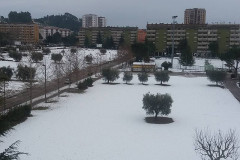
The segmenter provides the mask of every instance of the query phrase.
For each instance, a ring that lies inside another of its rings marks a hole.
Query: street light
[[[172,16],[173,21],[172,26],[172,47],[171,60],[172,68],[173,66],[173,62],[174,48],[174,36],[175,28],[176,18],[179,16]]]

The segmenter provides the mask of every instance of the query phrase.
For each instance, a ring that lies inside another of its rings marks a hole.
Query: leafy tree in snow
[[[226,78],[226,74],[227,75],[225,71],[213,70],[208,70],[207,69],[206,74],[209,80],[216,83],[217,86],[219,83],[223,83]]]
[[[154,115],[154,116],[156,119],[159,114],[163,115],[167,115],[171,113],[171,107],[173,102],[172,97],[168,94],[161,94],[157,93],[156,95],[148,93],[143,96],[143,109],[147,111],[145,112],[149,115]]]
[[[164,70],[168,70],[171,66],[172,68],[172,66],[171,62],[168,62],[166,61],[162,63],[161,66],[162,68],[163,66]]]
[[[42,51],[45,55],[47,55],[52,52],[51,51],[49,48],[43,48]]]
[[[155,72],[154,75],[157,82],[159,82],[160,81],[162,85],[162,82],[169,82],[167,81],[171,78],[169,76],[168,71],[157,71],[159,72]]]
[[[36,73],[36,69],[31,67],[26,66],[18,65],[16,73],[16,77],[19,79],[23,81],[27,81],[35,79],[34,78]]]
[[[33,62],[37,62],[36,63],[43,60],[43,54],[38,52],[32,52],[31,55],[31,60],[32,58]]]
[[[219,53],[219,45],[217,41],[212,41],[214,42],[210,42],[208,48],[210,50],[211,54],[212,57],[216,57]]]
[[[60,54],[51,54],[51,60],[52,60],[56,63],[61,61],[63,56],[59,53]]]
[[[21,61],[22,57],[22,53],[14,51],[12,51],[9,53],[9,57],[13,58],[13,59],[17,62]]]
[[[133,76],[131,72],[124,72],[123,81],[127,82],[126,83],[126,84],[132,80],[133,78]]]
[[[145,72],[141,72],[143,73],[139,73],[138,76],[139,81],[143,84],[145,84],[143,83],[148,81],[148,74]]]
[[[101,32],[99,31],[97,35],[96,44],[102,44],[103,43],[102,40]]]
[[[114,81],[119,78],[119,74],[118,70],[109,68],[104,68],[102,71],[102,75],[104,80],[108,82],[107,83],[113,82]]]

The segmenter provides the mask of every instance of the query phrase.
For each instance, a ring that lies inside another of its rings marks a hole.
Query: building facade
[[[197,53],[201,55],[204,55],[210,52],[209,49],[209,44],[212,42],[217,42],[219,47],[219,53],[224,53],[230,48],[235,45],[240,46],[240,25],[234,24],[211,24],[197,25],[175,24],[175,30],[173,30],[171,24],[147,24],[147,37],[148,41],[152,41],[156,46],[158,52],[167,53],[171,53],[172,40],[172,36],[174,31],[174,42],[176,49],[181,39],[187,39],[189,45],[192,53]]]
[[[195,8],[191,9],[186,9],[184,13],[184,24],[205,24],[206,22],[206,10],[201,8]]]
[[[43,26],[39,27],[39,32],[43,38],[44,41],[48,36],[52,36],[54,34],[58,32],[61,36],[62,37],[66,37],[72,34],[73,32],[71,30],[67,29],[61,28],[50,26]]]
[[[147,32],[146,30],[141,29],[139,30],[138,31],[137,42],[140,43],[144,43],[146,38]]]
[[[84,42],[86,38],[86,36],[92,45],[96,45],[96,42],[98,33],[100,33],[103,41],[108,37],[112,36],[115,46],[116,47],[118,47],[121,36],[123,36],[125,43],[129,44],[133,44],[137,39],[137,32],[138,28],[136,27],[100,27],[97,27],[93,28],[82,28],[80,29],[78,37],[79,37],[79,45],[82,47],[84,47]]]
[[[87,15],[83,15],[82,18],[82,26],[83,28],[98,27],[98,16],[94,14],[85,14]]]
[[[15,41],[21,42],[21,44],[37,44],[39,41],[39,26],[36,24],[0,24],[0,32],[9,33],[12,39]]]
[[[106,18],[104,17],[98,17],[98,27],[106,27]]]

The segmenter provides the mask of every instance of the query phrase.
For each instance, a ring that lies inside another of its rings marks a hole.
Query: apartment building
[[[83,47],[84,47],[84,42],[87,36],[91,43],[91,44],[96,45],[97,36],[100,31],[101,36],[103,39],[103,41],[108,37],[112,36],[115,46],[118,47],[121,36],[123,36],[126,43],[129,44],[133,44],[137,39],[137,32],[138,28],[136,27],[102,27],[104,28],[98,27],[94,27],[96,28],[82,28],[80,29],[78,37],[79,37],[79,45]]]
[[[146,30],[140,29],[139,31],[138,29],[137,42],[140,43],[144,43],[145,42],[146,34],[147,36],[147,31]]]
[[[184,13],[184,24],[205,24],[206,22],[206,10],[202,8],[195,8],[191,9],[186,9]]]
[[[47,38],[48,36],[52,36],[54,34],[58,32],[62,37],[66,37],[72,34],[74,32],[68,29],[56,27],[50,26],[40,26],[39,28],[39,32],[43,38],[43,40]]]
[[[33,23],[31,24],[0,24],[0,32],[9,33],[12,39],[15,41],[21,42],[23,44],[35,44],[39,42],[39,26],[37,24],[33,24]]]
[[[98,16],[94,14],[85,14],[87,15],[83,15],[82,18],[82,27],[85,28],[94,27],[98,27]]]
[[[106,27],[106,18],[104,17],[98,17],[98,27]]]
[[[174,37],[174,43],[176,47],[179,43],[181,39],[187,39],[192,53],[197,53],[203,55],[209,52],[209,44],[212,42],[217,42],[219,45],[219,52],[224,53],[230,48],[235,45],[240,45],[240,25],[234,24],[212,24],[196,25],[188,24],[190,25],[184,24],[175,24]],[[169,52],[172,44],[172,37],[173,33],[172,24],[147,24],[147,39],[155,44],[158,52],[162,52],[167,53]]]

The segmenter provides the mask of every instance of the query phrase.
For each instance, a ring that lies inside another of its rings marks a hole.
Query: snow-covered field
[[[5,142],[0,145],[0,151],[8,146],[17,140],[22,140],[19,146],[19,150],[29,153],[29,156],[22,156],[22,160],[147,160],[145,159],[157,160],[161,159],[168,160],[200,160],[199,156],[195,153],[193,144],[195,129],[203,129],[207,128],[213,131],[222,130],[235,129],[237,133],[240,133],[239,123],[240,107],[238,102],[227,89],[206,86],[211,83],[205,77],[199,78],[191,78],[176,76],[171,77],[169,83],[172,86],[157,86],[153,76],[149,77],[148,85],[141,85],[135,75],[131,85],[125,85],[121,79],[117,81],[121,84],[113,85],[102,84],[104,80],[100,80],[94,83],[94,87],[87,89],[84,94],[72,94],[68,97],[61,97],[57,103],[51,104],[49,110],[39,111],[33,111],[33,116],[23,123],[17,126],[5,137],[0,138]],[[142,108],[142,102],[143,94],[148,92],[155,93],[170,93],[174,101],[172,108],[172,113],[168,116],[173,118],[175,122],[171,124],[162,125],[145,123],[144,118],[146,116],[145,112]],[[47,104],[40,104],[41,107]]]

